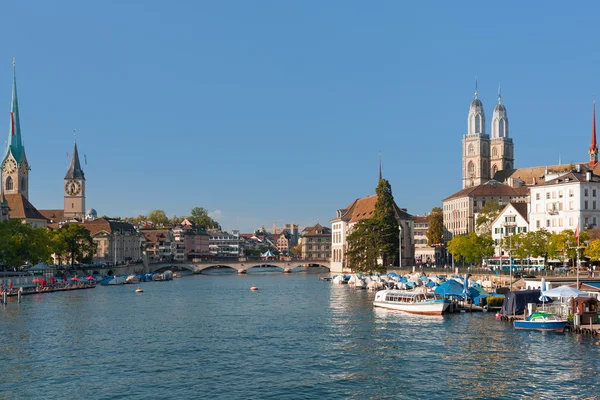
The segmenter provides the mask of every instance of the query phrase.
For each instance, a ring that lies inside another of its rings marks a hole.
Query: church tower
[[[498,90],[498,103],[495,108],[493,113],[492,124],[491,153],[491,177],[493,178],[496,172],[502,170],[509,170],[514,169],[514,144],[508,134],[509,127],[507,113],[505,106],[502,103],[502,99],[500,89]]]
[[[468,117],[468,133],[463,137],[462,146],[462,170],[463,188],[480,185],[486,182],[490,179],[490,141],[489,137],[485,132],[485,116],[482,103],[478,98],[477,82],[476,89],[473,100],[470,107]]]
[[[590,160],[590,167],[594,167],[598,162],[598,150],[596,142],[596,122],[595,113],[596,109],[595,105],[595,101],[594,99],[593,106],[593,116],[592,133],[592,137],[590,146],[589,150]]]
[[[1,164],[2,169],[0,173],[3,193],[7,195],[14,194],[20,194],[26,199],[28,199],[28,191],[29,187],[28,182],[29,172],[30,168],[28,164],[21,136],[16,81],[16,63],[13,59],[13,74],[12,97],[9,125],[9,129],[7,145]]]
[[[85,215],[85,177],[80,165],[77,146],[75,142],[72,157],[72,161],[64,179],[64,219],[76,218],[83,221]]]

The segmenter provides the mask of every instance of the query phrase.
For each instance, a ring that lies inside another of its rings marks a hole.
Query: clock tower
[[[16,81],[16,64],[13,60],[13,74],[12,97],[7,145],[4,155],[0,163],[0,172],[2,188],[2,192],[7,195],[12,194],[19,194],[28,199],[28,188],[29,167],[25,153],[25,150],[21,136]]]
[[[73,151],[71,164],[64,179],[64,219],[76,218],[83,221],[85,214],[85,176],[80,164],[76,142]]]

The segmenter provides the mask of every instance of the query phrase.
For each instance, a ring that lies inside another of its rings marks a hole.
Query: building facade
[[[507,110],[503,103],[500,91],[498,95],[498,103],[494,109],[492,121],[492,138],[486,132],[486,122],[484,109],[476,88],[474,98],[469,109],[467,134],[463,136],[462,147],[462,189],[483,184],[492,178],[498,171],[514,169],[514,145],[509,135]]]
[[[353,226],[360,220],[373,217],[377,195],[374,195],[354,200],[347,208],[336,210],[336,217],[331,220],[331,226],[332,238],[330,263],[332,272],[345,272],[349,271],[347,263],[346,252],[348,248],[347,237],[352,230]],[[400,228],[399,239],[401,242],[402,266],[414,265],[413,221],[414,223],[414,217],[406,212],[406,209],[401,209],[394,202],[394,212]]]
[[[515,234],[525,233],[529,231],[528,212],[529,205],[526,203],[508,203],[501,211],[491,224],[491,233],[495,246],[495,257],[506,256],[510,250],[506,246],[502,246],[502,242],[504,238],[509,237]]]
[[[465,235],[475,230],[477,215],[488,201],[494,201],[501,205],[505,205],[511,202],[517,203],[521,202],[528,203],[529,187],[520,187],[514,188],[508,185],[499,183],[493,179],[484,184],[463,189],[444,199],[443,200],[443,216],[445,232],[445,240],[448,241],[453,237],[457,235]]]
[[[316,224],[316,225],[304,228],[300,237],[301,249],[301,258],[305,260],[319,260],[328,259],[331,255],[332,233],[330,228],[321,226],[320,224]]]
[[[143,245],[145,241],[143,235],[136,231],[132,224],[120,220],[105,218],[99,218],[94,220],[80,223],[80,225],[84,226],[90,233],[96,246],[93,261],[110,265],[115,265],[127,262],[136,262],[142,260]]]
[[[576,170],[547,181],[541,185],[531,187],[531,207],[529,217],[529,230],[538,230],[543,228],[551,232],[556,233],[566,229],[581,231],[597,227],[600,221],[600,177],[589,170],[585,170],[582,165],[577,165]]]
[[[413,240],[415,249],[415,261],[418,264],[433,265],[438,265],[442,261],[444,254],[443,247],[429,246],[428,243],[427,233],[429,229],[429,222],[431,215],[426,215],[424,216],[416,216],[414,222],[414,227],[413,232],[414,236]]]
[[[209,233],[209,252],[215,257],[239,257],[243,255],[243,250],[241,246],[240,234],[238,230],[234,230],[230,233],[216,230]]]

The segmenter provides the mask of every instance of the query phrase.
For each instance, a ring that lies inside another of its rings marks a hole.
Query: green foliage
[[[302,246],[300,243],[290,249],[291,254],[296,257],[300,257],[302,254]]]
[[[207,210],[201,207],[194,207],[191,211],[191,215],[186,218],[200,227],[207,229],[215,228],[216,229],[221,229],[220,224],[211,218],[208,214]]]
[[[372,218],[360,220],[353,228],[352,232],[348,236],[348,248],[346,253],[349,267],[352,271],[362,272],[385,271],[385,266],[392,263],[392,260],[397,259],[399,251],[399,230],[395,212],[394,201],[390,184],[386,179],[380,179],[376,190],[377,198]],[[378,265],[378,258],[383,260],[382,265]]]
[[[60,229],[52,232],[52,246],[57,259],[61,261],[65,260],[73,267],[76,262],[86,263],[90,261],[93,256],[95,245],[89,231],[84,227],[75,223],[63,225]]]
[[[551,235],[548,245],[548,256],[552,258],[559,258],[564,260],[569,259],[574,260],[577,256],[577,239],[573,231],[568,229],[561,232]],[[586,232],[582,232],[580,235],[580,242],[579,244],[581,247],[588,236]]]
[[[399,227],[394,208],[394,201],[391,186],[386,179],[380,179],[376,189],[377,199],[374,210],[375,233],[377,231],[376,241],[379,252],[379,256],[383,261],[383,265],[388,265],[390,261],[396,259],[399,253]]]
[[[462,259],[467,262],[472,263],[478,262],[485,258],[487,258],[494,254],[493,240],[491,237],[486,235],[482,236],[478,236],[475,232],[472,232],[464,236],[456,236],[448,242],[448,251],[452,254],[455,259]]]
[[[17,267],[26,263],[35,264],[44,261],[48,261],[52,252],[50,240],[48,232],[45,228],[32,228],[29,224],[24,224],[17,220],[6,221],[0,222],[0,265],[8,267]]]
[[[491,235],[491,224],[495,218],[496,218],[503,207],[494,201],[488,201],[478,214],[476,221],[476,229],[478,234],[483,235]]]
[[[443,236],[444,232],[443,217],[443,213],[442,209],[438,207],[434,207],[431,212],[429,220],[429,228],[426,234],[428,241],[428,246],[434,246],[440,244],[444,242]]]
[[[353,231],[347,236],[348,244],[348,249],[346,253],[347,256],[348,266],[352,271],[361,272],[382,271],[386,269],[382,266],[379,266],[377,262],[378,256],[377,231],[378,227],[374,218],[360,220],[353,228]]]
[[[587,247],[584,252],[585,256],[590,258],[592,262],[593,261],[597,261],[600,260],[600,239],[595,239],[597,240],[592,240]]]
[[[160,209],[156,209],[158,210],[153,210],[148,214],[147,219],[147,220],[151,222],[156,226],[163,226],[169,223],[169,219],[164,211]]]

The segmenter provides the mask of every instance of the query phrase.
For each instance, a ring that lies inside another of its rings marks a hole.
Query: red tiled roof
[[[44,210],[38,210],[46,219],[54,223],[61,221],[64,216],[64,210],[62,209],[48,209]]]
[[[19,194],[4,194],[9,207],[9,214],[11,219],[29,219],[46,220],[46,217],[39,212],[22,194],[18,193]]]
[[[528,196],[529,188],[525,186],[514,188],[508,185],[499,183],[488,183],[463,189],[442,200],[445,201],[457,198],[465,197],[488,196],[500,197],[504,196],[519,197]]]

